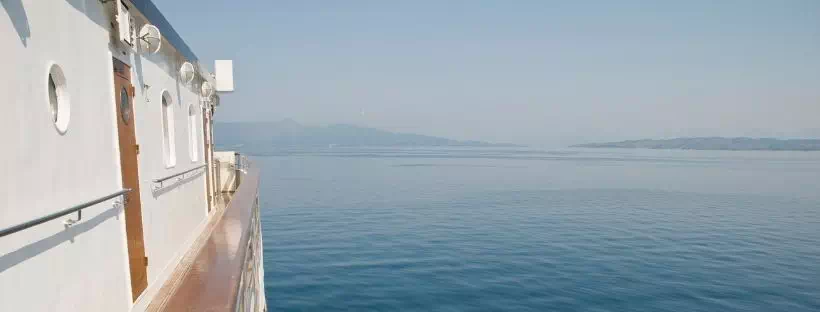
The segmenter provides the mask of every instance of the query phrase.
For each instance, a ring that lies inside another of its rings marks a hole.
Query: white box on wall
[[[230,92],[234,91],[233,70],[233,60],[215,60],[215,69],[216,91],[221,92]]]

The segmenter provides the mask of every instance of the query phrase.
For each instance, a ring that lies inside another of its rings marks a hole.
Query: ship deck
[[[258,222],[258,217],[255,213],[258,209],[258,169],[251,167],[242,178],[242,182],[235,192],[222,192],[216,199],[216,208],[207,224],[148,306],[147,311],[234,311],[236,305],[241,304],[243,292],[242,286],[243,273],[256,268],[248,260],[248,256],[253,256],[256,238],[254,228]]]

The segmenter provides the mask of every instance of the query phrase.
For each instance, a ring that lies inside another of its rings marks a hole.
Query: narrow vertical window
[[[162,105],[161,111],[162,115],[163,150],[166,167],[171,167],[175,166],[176,162],[174,134],[174,118],[172,102],[170,95],[166,90],[162,95],[161,101]]]
[[[190,104],[188,110],[188,121],[189,143],[189,149],[191,161],[194,162],[198,161],[198,147],[199,145],[197,131],[198,127],[197,122],[197,114],[195,105]]]

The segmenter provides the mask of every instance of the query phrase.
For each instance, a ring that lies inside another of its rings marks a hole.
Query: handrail
[[[161,183],[172,178],[191,172],[204,167],[207,165],[205,164],[198,166],[187,170],[182,172],[177,173],[161,178],[151,180],[155,183]]]
[[[0,230],[0,238],[29,228],[58,218],[74,212],[78,212],[78,220],[67,220],[65,224],[70,225],[78,221],[82,218],[81,210],[105,201],[125,194],[131,191],[131,189],[124,189],[112,194],[77,205],[67,209],[60,211],[29,221],[4,229]]]
[[[239,165],[230,163],[226,163],[225,166],[231,169],[239,171],[243,173],[243,174],[247,174],[247,170],[248,166],[246,165]]]
[[[184,270],[180,277],[160,301],[155,298],[156,308],[148,311],[236,311],[237,300],[243,291],[240,287],[247,263],[248,244],[255,227],[260,224],[253,220],[254,210],[258,217],[259,175],[259,167],[251,166],[246,174],[242,175],[243,181],[222,210],[222,214],[217,213],[209,224],[209,230],[203,232],[198,240],[202,245],[197,246],[193,259],[182,268],[178,267],[177,270]],[[262,249],[253,251],[263,253]]]

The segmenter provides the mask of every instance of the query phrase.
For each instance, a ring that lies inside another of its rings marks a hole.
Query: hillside
[[[784,151],[788,150],[799,151],[820,151],[820,140],[816,139],[785,139],[763,138],[749,138],[743,137],[735,138],[713,137],[697,137],[695,138],[680,138],[657,140],[648,139],[640,140],[632,140],[616,142],[580,144],[571,147],[596,148],[635,148],[658,149],[676,149],[699,150],[734,150],[738,151],[747,150],[769,150]]]
[[[269,148],[294,148],[317,147],[361,147],[366,146],[377,147],[446,146],[515,146],[511,144],[497,144],[478,141],[463,141],[425,135],[402,133],[396,133],[377,129],[344,124],[338,124],[327,126],[311,126],[303,125],[290,119],[286,119],[278,122],[218,122],[214,124],[214,134],[216,143],[221,147],[242,146],[244,150],[250,149],[263,152]]]

